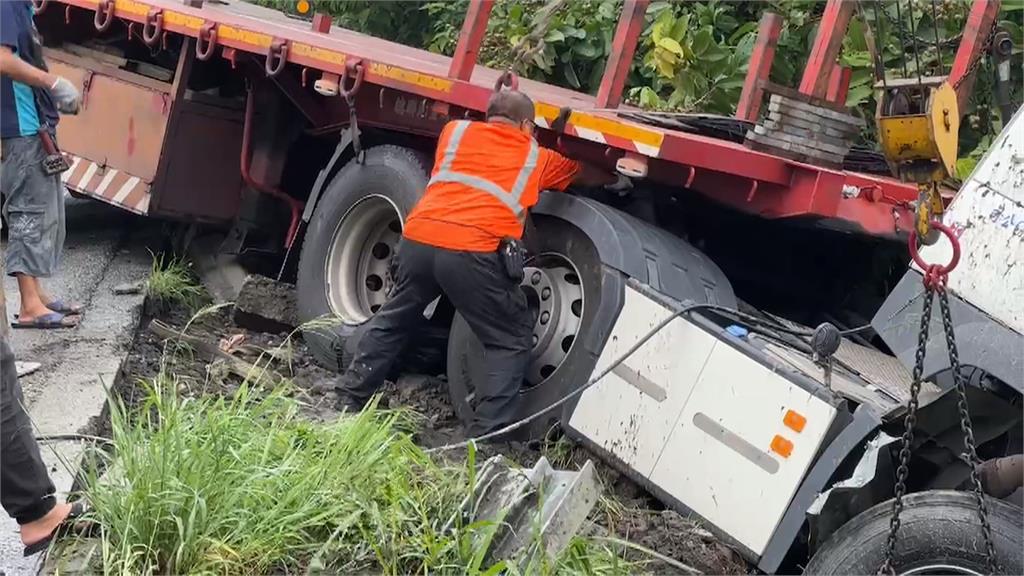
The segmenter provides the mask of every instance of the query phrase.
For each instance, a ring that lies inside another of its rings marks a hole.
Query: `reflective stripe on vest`
[[[457,121],[450,136],[438,172],[428,181],[428,186],[435,183],[459,183],[490,195],[500,201],[512,210],[518,220],[522,223],[525,218],[526,211],[520,203],[520,199],[537,164],[539,150],[536,141],[531,138],[530,147],[523,166],[518,175],[511,190],[506,191],[492,181],[478,176],[456,172],[451,169],[460,143],[471,121]]]

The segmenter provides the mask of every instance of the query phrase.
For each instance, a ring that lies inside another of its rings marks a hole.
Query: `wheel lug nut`
[[[546,311],[540,315],[540,320],[541,324],[547,324],[550,318],[550,313]]]
[[[539,272],[534,272],[531,277],[531,284],[536,285],[540,282],[541,278],[541,273]]]
[[[535,346],[538,344],[539,340],[538,336],[535,333],[532,337],[532,345]]]
[[[547,287],[544,287],[541,292],[541,296],[542,300],[546,300],[545,301],[549,299],[551,295],[551,289]]]

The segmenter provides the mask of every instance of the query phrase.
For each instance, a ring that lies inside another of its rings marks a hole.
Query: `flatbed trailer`
[[[308,130],[317,133],[336,131],[349,121],[343,98],[331,99],[315,96],[307,87],[324,73],[361,78],[357,104],[361,124],[436,137],[447,118],[483,111],[496,83],[504,72],[473,64],[343,29],[318,16],[312,23],[290,17],[282,12],[239,1],[199,3],[197,8],[172,0],[64,0],[61,7],[49,0],[40,3],[41,15],[65,20],[65,25],[109,25],[110,19],[121,22],[141,43],[143,34],[155,35],[165,44],[169,35],[187,38],[190,44],[237,64],[246,54],[267,63],[267,70],[285,63],[297,69],[307,88],[288,80],[279,80],[310,123]],[[635,155],[649,164],[649,178],[668,186],[692,190],[731,207],[769,219],[804,218],[819,221],[824,225],[867,235],[896,238],[910,231],[912,204],[917,198],[916,188],[888,177],[824,168],[756,151],[734,142],[624,120],[613,107],[599,105],[595,96],[521,78],[517,85],[537,101],[538,125],[542,128],[554,120],[563,105],[573,109],[561,147],[578,155],[605,159],[610,165],[625,155]],[[66,180],[72,189],[110,201],[110,186],[97,193],[92,164],[102,157],[100,152],[64,146],[82,160]],[[184,216],[174,209],[140,199],[130,205],[135,211],[156,216]],[[428,111],[427,117],[411,118],[383,105],[389,96],[402,97],[405,105]],[[485,26],[485,22],[467,22],[467,26]],[[149,174],[137,174],[143,186]],[[172,101],[182,94],[167,94]]]

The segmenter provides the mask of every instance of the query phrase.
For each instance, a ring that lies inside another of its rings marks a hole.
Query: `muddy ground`
[[[224,367],[223,362],[208,362],[192,349],[168,350],[170,345],[147,328],[153,319],[180,330],[188,324],[187,334],[211,343],[221,343],[223,339],[242,336],[232,353],[249,361],[257,360],[261,351],[272,350],[278,358],[272,362],[273,369],[292,384],[291,393],[303,406],[303,413],[312,419],[326,420],[335,418],[333,386],[335,375],[315,364],[300,338],[289,339],[287,333],[273,334],[259,333],[239,328],[233,321],[230,307],[220,308],[195,319],[181,307],[149,304],[114,387],[115,392],[129,406],[137,404],[144,394],[143,382],[152,380],[163,370],[176,376],[179,390],[190,396],[231,393],[241,384],[242,378]],[[714,538],[712,534],[695,522],[671,511],[637,485],[567,439],[553,437],[549,440],[532,444],[512,443],[483,447],[481,456],[486,457],[499,451],[521,465],[530,466],[543,454],[558,468],[577,468],[589,458],[594,460],[603,483],[605,496],[593,510],[589,531],[614,536],[642,545],[707,574],[744,574],[751,570],[738,554]],[[399,385],[389,385],[381,396],[381,407],[410,407],[422,416],[422,424],[414,436],[418,444],[429,448],[464,440],[464,432],[449,402],[443,377],[408,376],[401,379]],[[106,436],[110,432],[107,412],[88,431]],[[679,569],[655,560],[645,570],[660,573],[679,573]],[[449,458],[459,458],[459,453],[449,453]]]

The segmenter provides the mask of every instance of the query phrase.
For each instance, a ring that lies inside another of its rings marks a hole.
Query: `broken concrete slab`
[[[238,326],[251,330],[269,333],[291,332],[299,325],[294,285],[274,280],[270,278],[253,274],[246,278],[238,295],[233,314],[233,319]]]
[[[513,468],[503,456],[499,455],[486,461],[479,471],[471,515],[474,521],[490,521],[498,524],[497,532],[492,539],[488,557],[492,562],[520,558],[522,563],[520,569],[526,569],[542,554],[553,560],[566,547],[584,524],[600,493],[600,486],[593,463],[589,459],[579,471],[555,470],[545,457],[541,457],[532,469]]]

